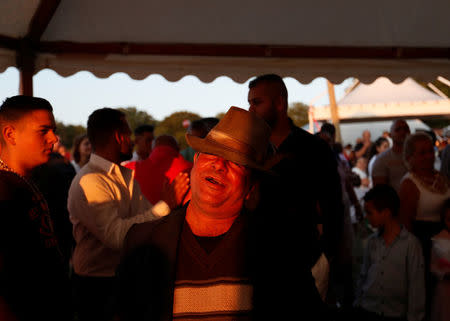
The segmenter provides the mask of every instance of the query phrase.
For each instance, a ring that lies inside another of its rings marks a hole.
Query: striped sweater
[[[249,320],[252,310],[253,288],[249,281],[248,265],[245,258],[245,232],[245,219],[238,218],[226,234],[217,238],[198,238],[194,236],[188,224],[184,225],[179,245],[174,296],[173,313],[174,320],[197,320],[201,319],[216,320]]]

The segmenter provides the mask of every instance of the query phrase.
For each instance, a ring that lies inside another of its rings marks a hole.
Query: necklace
[[[49,210],[47,202],[44,196],[39,190],[37,186],[31,181],[26,178],[12,169],[0,158],[0,170],[6,171],[11,173],[15,175],[25,182],[26,184],[32,192],[34,196],[34,197],[41,205],[44,211],[48,214]],[[50,227],[53,232],[53,227],[50,220]]]
[[[413,172],[411,172],[412,176],[417,179],[420,184],[421,185],[425,188],[434,193],[443,194],[446,192],[449,187],[447,182],[444,176],[440,174],[440,172],[434,170],[432,178],[428,178],[420,176]]]

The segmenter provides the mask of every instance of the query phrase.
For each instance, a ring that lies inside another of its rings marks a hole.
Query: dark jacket
[[[126,236],[126,253],[117,271],[120,291],[119,306],[121,320],[171,320],[178,244],[185,220],[186,206],[157,221],[134,225]],[[251,278],[254,289],[254,320],[271,318],[275,320],[290,319],[298,319],[298,315],[314,315],[315,320],[325,320],[327,311],[318,294],[307,262],[299,254],[298,259],[303,262],[296,265],[300,268],[295,275],[291,275],[288,283],[279,284],[282,277],[283,261],[277,262],[280,269],[271,272],[267,267],[273,264],[266,264],[278,258],[278,254],[267,252],[263,243],[258,244],[259,238],[256,228],[261,225],[255,223],[256,217],[248,213],[242,215],[250,215],[247,232],[248,236],[246,244],[251,273]]]
[[[50,217],[44,201],[36,196],[26,182],[14,173],[0,170],[0,296],[2,296],[9,308],[18,320],[54,320],[62,321],[70,319],[70,285],[67,271],[58,245],[58,241],[54,234]]]
[[[292,252],[300,255],[309,256],[311,268],[323,251],[330,260],[336,255],[336,246],[339,240],[343,216],[342,194],[336,159],[330,147],[321,139],[291,124],[291,132],[278,148],[275,156],[277,160],[270,170],[277,175],[268,175],[263,178],[260,188],[260,197],[261,201],[257,209],[259,215],[265,217],[260,223],[267,223],[266,229],[272,232],[274,237],[268,245],[272,245],[274,240],[283,240],[275,247],[286,249],[285,258]],[[324,234],[320,239],[317,228],[318,223],[323,224]],[[295,266],[295,262],[288,262],[289,265]],[[296,257],[291,257],[293,261]]]

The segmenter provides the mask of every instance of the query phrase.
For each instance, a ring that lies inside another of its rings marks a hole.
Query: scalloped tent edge
[[[320,2],[308,4],[300,2],[282,1],[278,3],[250,0],[244,4],[237,0],[231,0],[225,3],[202,0],[192,4],[181,0],[157,3],[144,0],[134,0],[128,3],[108,0],[85,0],[73,2],[66,0],[5,0],[0,3],[0,9],[7,18],[0,21],[0,71],[14,65],[20,72],[21,92],[32,93],[32,75],[48,67],[64,77],[83,70],[103,78],[117,72],[124,72],[134,79],[143,79],[151,74],[160,74],[170,81],[175,81],[186,75],[195,75],[203,82],[210,82],[220,76],[226,76],[241,83],[261,73],[277,73],[284,77],[292,77],[305,84],[318,77],[323,77],[335,84],[353,76],[364,83],[370,83],[383,75],[398,84],[409,76],[430,82],[440,76],[450,79],[450,41],[445,31],[450,29],[447,13],[450,9],[449,0],[437,0],[431,5],[427,0],[417,0],[413,6],[406,0],[363,3],[357,0],[348,0],[345,4],[329,2],[326,6]],[[266,22],[278,19],[276,24]],[[405,14],[405,6],[410,11]]]

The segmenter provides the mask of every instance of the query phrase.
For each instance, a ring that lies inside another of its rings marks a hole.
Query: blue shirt
[[[401,317],[411,321],[421,321],[425,315],[425,283],[424,260],[421,246],[417,238],[409,232],[402,226],[400,233],[391,244],[387,247],[381,233],[377,232],[370,236],[365,251],[355,298],[354,305],[387,317]]]

